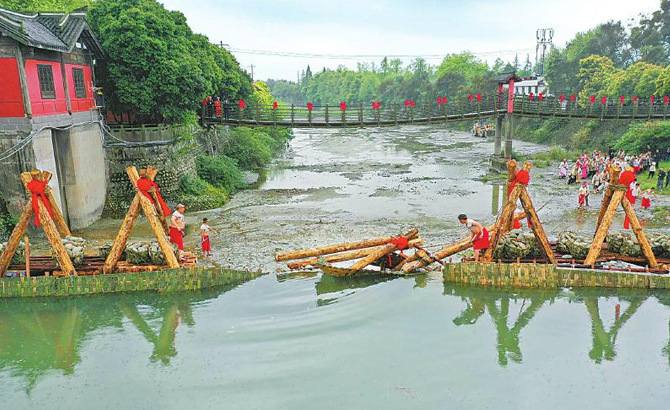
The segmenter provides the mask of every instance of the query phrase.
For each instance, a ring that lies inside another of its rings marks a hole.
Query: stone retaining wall
[[[221,268],[192,267],[194,268],[185,268],[169,269],[153,272],[125,273],[106,275],[55,277],[8,278],[0,279],[0,298],[29,297],[59,297],[126,292],[153,291],[164,293],[191,291],[225,285],[237,284],[251,280],[265,274],[260,272],[239,271]]]
[[[664,275],[609,271],[601,271],[586,269],[572,269],[558,268],[552,265],[532,264],[471,263],[450,263],[443,270],[444,281],[502,288],[545,288],[578,287],[638,288],[653,289],[670,289],[670,274]]]

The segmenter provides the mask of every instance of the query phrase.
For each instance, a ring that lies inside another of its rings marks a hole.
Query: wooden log
[[[372,239],[356,242],[333,245],[317,248],[300,250],[288,252],[281,252],[276,254],[275,260],[279,262],[298,259],[302,259],[348,251],[385,245],[395,238],[394,236]],[[418,229],[415,228],[407,232],[412,234],[412,238],[418,234]]]
[[[527,216],[536,239],[543,250],[545,255],[550,262],[555,265],[557,264],[555,256],[549,244],[548,239],[541,223],[538,217],[531,199],[527,191],[527,189],[523,188],[520,195],[520,199]]]
[[[375,247],[373,248],[368,248],[346,252],[327,256],[323,258],[313,258],[297,262],[288,263],[287,266],[290,269],[300,269],[320,263],[324,260],[327,262],[332,263],[353,260],[363,258],[380,249],[380,247]],[[418,246],[424,242],[420,239],[414,239],[409,242],[408,246]]]
[[[432,254],[432,257],[437,261],[443,260],[443,259],[472,247],[472,243],[468,237],[462,239],[447,246]],[[406,274],[434,263],[431,259],[425,259],[420,255],[414,257],[410,257],[414,260],[409,261],[403,266],[403,270]],[[496,224],[487,227],[487,230],[492,231]],[[525,212],[518,215],[522,219],[526,217]]]
[[[141,194],[136,194],[136,197],[139,197],[140,204],[149,222],[169,268],[175,268],[179,267],[179,263],[170,244],[166,233],[163,228],[156,212],[156,208],[148,198]],[[137,181],[139,177],[137,170],[134,166],[132,166],[125,169],[135,189],[137,189]]]
[[[602,222],[596,233],[592,244],[588,254],[584,261],[585,265],[590,266],[594,264],[600,254],[604,240],[612,224],[616,212],[624,197],[625,192],[621,190],[616,190],[613,194],[610,203],[607,208],[603,217]]]
[[[162,206],[161,206],[157,195],[155,190],[151,189],[149,192],[152,197],[157,214],[162,225],[166,235],[169,235],[169,227],[166,218],[169,215],[164,215]],[[150,166],[146,167],[146,175],[150,180],[154,181],[156,176],[157,176],[158,170],[157,168]]]
[[[44,231],[62,271],[65,276],[77,275],[75,269],[62,241],[62,239],[55,224],[42,201],[38,201],[39,211],[39,216],[40,224]]]
[[[382,246],[378,249],[354,264],[349,268],[354,272],[363,269],[377,260],[382,257],[398,249],[398,246],[395,244],[387,244]],[[416,229],[414,229],[402,235],[410,240],[414,238],[418,232]]]
[[[654,268],[658,267],[658,263],[649,242],[637,217],[632,204],[625,198],[621,201],[625,213],[629,216],[630,224],[637,238],[643,253],[648,261],[650,267]]]
[[[499,216],[493,230],[489,232],[489,247],[484,251],[482,259],[484,261],[491,261],[494,253],[502,236],[506,231],[505,229],[513,223],[514,216],[514,212],[516,208],[516,204],[521,192],[525,188],[522,184],[517,184],[512,191]]]
[[[3,252],[0,256],[0,277],[4,276],[9,266],[23,235],[24,235],[33,215],[33,211],[31,203],[29,201],[24,207],[24,209],[16,225],[9,238],[6,246]]]
[[[103,270],[103,274],[110,274],[114,272],[125,248],[131,233],[133,225],[139,214],[141,208],[140,204],[139,193],[136,193],[128,211],[125,216],[118,233],[107,258]]]
[[[71,236],[71,232],[65,220],[61,210],[53,195],[53,192],[48,184],[52,178],[52,174],[47,171],[32,170],[33,171],[20,174],[20,178],[25,188],[30,202],[32,195],[28,189],[27,184],[33,179],[35,179],[47,182],[44,193],[51,209],[52,218],[59,232],[62,237]]]
[[[25,260],[25,269],[26,277],[30,279],[30,244],[28,236],[25,236],[24,239],[25,248],[24,252]]]
[[[596,232],[599,230],[602,220],[609,205],[616,186],[618,183],[618,179],[621,172],[621,169],[611,164],[607,164],[607,170],[610,176],[610,181],[607,189],[604,194],[601,206],[598,217],[596,228]]]

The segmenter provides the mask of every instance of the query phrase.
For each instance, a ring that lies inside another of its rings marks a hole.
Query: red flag
[[[602,105],[606,104],[607,100],[607,97],[605,96],[603,96],[601,100],[601,104],[604,104]]]
[[[666,103],[666,104],[670,102],[670,97],[668,96],[664,96],[664,103]]]
[[[478,102],[481,101],[482,97],[481,94],[476,94],[476,99]]]
[[[529,95],[529,100],[533,100],[534,94],[531,92]]]
[[[308,102],[307,104],[307,108],[310,113],[312,111],[314,106],[312,102]]]
[[[242,99],[240,99],[238,103],[240,109],[245,109],[247,107],[245,101]]]
[[[441,97],[437,97],[437,105],[441,105],[442,103],[442,99]]]
[[[469,94],[468,99],[469,102],[472,102],[474,97],[473,96],[472,94]]]
[[[562,102],[563,102],[565,98],[564,95],[561,94],[559,97],[559,101]]]
[[[543,100],[543,93],[539,93],[538,99],[541,100]]]
[[[655,101],[655,95],[654,97],[652,94],[651,99],[652,105]]]
[[[637,102],[638,101],[638,97],[636,96],[634,96],[633,99],[634,102]]]
[[[595,96],[593,95],[590,96],[590,101],[592,104],[595,103]]]
[[[620,103],[624,104],[623,103],[625,102],[625,98],[622,94],[622,96],[620,96]]]
[[[346,110],[347,106],[345,102],[341,102],[340,104],[340,108],[342,111]]]
[[[410,106],[414,107],[416,106],[414,100],[412,99],[410,99],[409,104]]]
[[[447,97],[443,97],[443,104],[448,104],[448,99]]]
[[[405,107],[408,107],[409,106],[409,102],[410,101],[406,100],[404,102]]]
[[[279,102],[275,101],[274,100],[272,108],[273,110],[277,110],[278,108],[278,103]]]
[[[573,93],[570,97],[570,101],[572,102],[576,101],[576,97]]]

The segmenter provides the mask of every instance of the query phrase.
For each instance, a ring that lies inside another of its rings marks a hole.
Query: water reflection
[[[0,371],[7,371],[14,377],[25,377],[28,392],[34,387],[40,377],[54,370],[67,374],[72,374],[81,360],[79,352],[90,337],[106,328],[122,329],[125,323],[131,324],[153,348],[149,361],[167,364],[177,353],[175,346],[175,336],[178,327],[185,325],[190,327],[195,325],[191,306],[216,297],[236,286],[186,294],[166,295],[148,294],[99,296],[65,299],[9,300],[0,301]]]
[[[475,325],[487,312],[494,325],[497,334],[496,345],[499,365],[504,366],[511,361],[521,363],[523,358],[520,346],[520,334],[545,304],[552,304],[556,298],[568,298],[572,301],[583,305],[588,314],[591,325],[592,345],[587,355],[597,364],[605,360],[613,361],[616,356],[616,341],[621,329],[651,296],[637,290],[625,290],[579,289],[566,295],[560,290],[517,290],[509,292],[455,284],[445,283],[445,294],[460,297],[465,304],[465,308],[452,321],[456,326]],[[614,308],[612,324],[607,331],[601,315],[601,301],[615,297],[618,302]],[[670,308],[670,296],[663,293],[653,296],[661,303]],[[667,356],[670,364],[670,336],[668,342],[662,353]],[[520,305],[518,313],[511,315],[511,304]],[[627,302],[629,306],[622,311],[621,302]],[[509,320],[514,317],[513,323]]]

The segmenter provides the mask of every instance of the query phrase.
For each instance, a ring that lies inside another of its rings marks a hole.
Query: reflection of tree
[[[194,325],[192,306],[216,297],[237,286],[231,285],[226,287],[195,292],[170,295],[148,294],[122,294],[63,299],[26,299],[0,300],[0,372],[7,371],[14,377],[26,377],[27,392],[33,388],[41,375],[53,370],[59,370],[67,374],[75,372],[77,363],[81,360],[79,350],[88,334],[95,332],[110,333],[104,329],[122,329],[125,316],[154,347],[150,360],[168,364],[171,357],[176,355],[175,343],[176,329],[180,322],[190,326]]]
[[[659,302],[664,305],[670,307],[670,295],[669,295],[665,292],[663,292],[663,293],[656,296]],[[667,356],[669,367],[670,365],[670,321],[669,319],[668,328],[669,336],[668,341],[666,347],[663,348],[663,354]]]
[[[349,290],[362,289],[381,283],[398,278],[398,276],[386,276],[382,275],[342,277],[334,277],[324,274],[315,284],[316,294],[319,295],[333,294]],[[317,300],[317,306],[325,306],[337,302],[338,298],[336,297],[329,298],[321,298]]]

